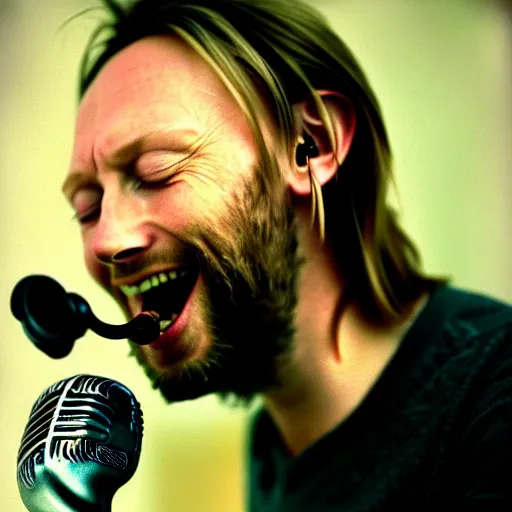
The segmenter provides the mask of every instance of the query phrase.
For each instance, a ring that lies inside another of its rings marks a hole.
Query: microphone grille
[[[103,467],[128,473],[122,480],[127,481],[135,470],[140,453],[143,427],[142,413],[139,404],[130,390],[121,383],[107,378],[90,375],[77,375],[57,382],[45,389],[37,399],[31,411],[22,439],[18,454],[17,473],[20,490],[32,488],[36,484],[38,468],[59,468],[59,463],[63,463],[61,471],[69,473],[69,468],[80,463],[93,462]],[[58,475],[64,480],[72,475]]]

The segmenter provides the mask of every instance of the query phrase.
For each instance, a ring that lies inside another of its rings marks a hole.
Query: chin
[[[149,354],[136,345],[131,355],[135,357],[149,379],[153,388],[159,390],[163,398],[169,403],[196,399],[220,391],[220,380],[214,374],[221,374],[220,368],[215,372],[211,371],[212,363],[208,362],[207,355],[203,358],[186,358],[172,364],[160,358],[155,354]]]

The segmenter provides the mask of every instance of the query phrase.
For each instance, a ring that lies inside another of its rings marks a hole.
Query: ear
[[[328,129],[322,120],[315,102],[312,98],[294,105],[295,115],[297,123],[297,146],[303,133],[307,132],[313,139],[318,149],[318,155],[309,159],[309,168],[318,182],[322,186],[333,178],[349,151],[354,136],[356,125],[355,109],[349,100],[342,94],[330,91],[317,91],[331,121],[335,146],[332,145]],[[311,195],[311,187],[307,164],[300,167],[295,160],[295,152],[297,147],[295,145],[293,159],[292,172],[288,180],[289,185],[296,195]]]

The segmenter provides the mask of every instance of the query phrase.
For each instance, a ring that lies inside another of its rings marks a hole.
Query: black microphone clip
[[[159,315],[153,311],[144,311],[128,323],[120,325],[113,325],[102,322],[95,316],[86,300],[76,293],[67,293],[59,283],[50,277],[42,275],[33,275],[23,278],[15,287],[11,296],[11,310],[16,319],[20,321],[28,338],[41,350],[51,357],[57,359],[67,356],[71,351],[75,341],[83,336],[89,328],[102,337],[110,339],[123,339],[128,338],[140,345],[148,344],[156,340],[160,334]]]

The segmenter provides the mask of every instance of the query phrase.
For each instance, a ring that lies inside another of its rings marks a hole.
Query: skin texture
[[[261,181],[260,157],[249,125],[237,103],[205,61],[177,38],[151,37],[132,44],[109,61],[87,91],[78,112],[75,141],[70,170],[63,189],[81,220],[85,262],[91,275],[118,301],[129,319],[142,310],[141,300],[129,300],[118,290],[121,284],[132,284],[156,272],[177,267],[199,268],[199,279],[190,300],[186,325],[179,338],[144,347],[134,347],[135,356],[168,401],[191,399],[212,392],[231,393],[246,399],[260,392],[291,453],[297,453],[349,415],[361,401],[396,350],[414,316],[386,328],[366,324],[355,307],[343,304],[343,281],[330,252],[311,225],[309,176],[295,165],[294,150],[282,155],[273,143],[272,129],[262,111],[260,122],[273,167],[270,182]],[[307,101],[295,106],[299,133],[306,129],[313,137],[321,153],[308,164],[321,185],[332,179],[350,148],[356,123],[350,104],[340,93],[320,92],[332,118],[337,145],[335,154],[330,148],[328,134]]]
[[[259,160],[251,130],[239,107],[211,69],[192,50],[177,40],[153,37],[130,46],[108,64],[88,91],[78,112],[74,153],[64,190],[81,220],[85,262],[90,274],[117,299],[130,319],[142,310],[141,300],[129,300],[118,290],[120,285],[135,283],[154,273],[175,268],[199,267],[201,274],[189,305],[189,321],[178,340],[149,347],[133,347],[137,357],[168,400],[183,400],[219,390],[246,397],[278,382],[274,355],[290,353],[298,267],[293,214],[277,164],[271,191],[257,180]]]

